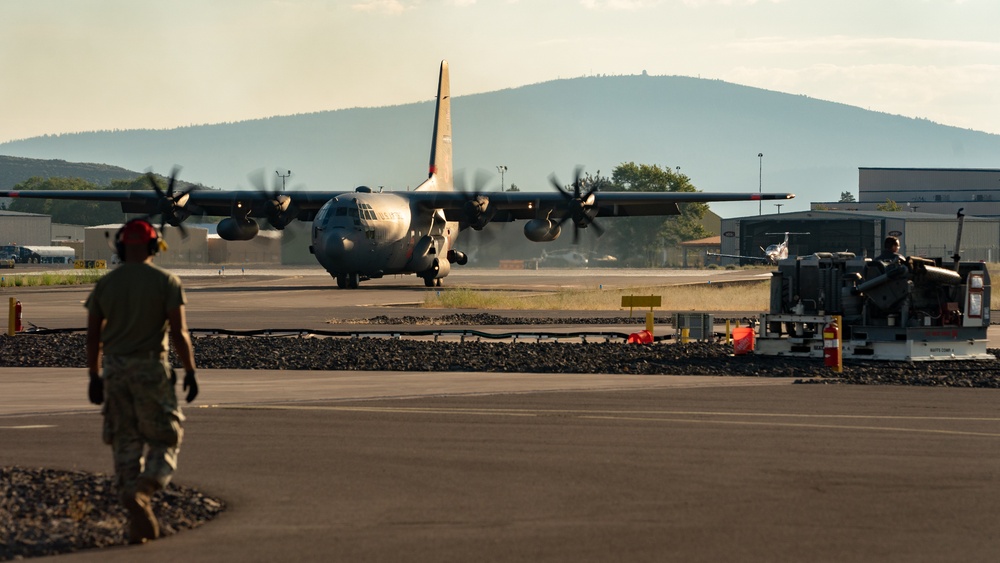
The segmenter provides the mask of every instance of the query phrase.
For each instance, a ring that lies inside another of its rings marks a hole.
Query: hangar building
[[[52,226],[51,217],[47,215],[0,210],[0,245],[41,246],[48,246],[52,244]]]
[[[859,256],[872,257],[880,254],[885,237],[892,235],[900,238],[902,254],[935,258],[942,257],[949,259],[953,255],[958,223],[955,214],[948,215],[917,212],[831,211],[824,210],[787,213],[722,219],[721,254],[763,257],[762,248],[783,241],[785,232],[794,233],[789,236],[789,256],[808,255],[817,252],[849,251]],[[1000,261],[1000,219],[965,216],[960,252],[963,260],[980,261]],[[742,260],[722,258],[722,264],[738,263]],[[747,264],[755,262],[743,260]]]

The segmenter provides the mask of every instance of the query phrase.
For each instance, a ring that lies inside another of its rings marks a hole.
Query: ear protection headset
[[[125,252],[126,238],[133,238],[146,239],[147,249],[150,255],[155,255],[162,250],[166,250],[166,245],[156,229],[147,221],[143,219],[133,219],[122,226],[116,233],[114,240],[115,250],[120,259],[124,260],[125,256]]]

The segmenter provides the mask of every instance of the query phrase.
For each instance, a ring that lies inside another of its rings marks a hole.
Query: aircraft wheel
[[[426,287],[434,287],[435,285],[435,278],[429,276],[424,278],[424,282]]]
[[[360,275],[357,273],[352,273],[347,275],[347,288],[352,289],[357,289],[360,284]]]
[[[348,282],[346,274],[337,274],[333,277],[335,277],[337,284],[338,288],[343,289],[347,288]]]

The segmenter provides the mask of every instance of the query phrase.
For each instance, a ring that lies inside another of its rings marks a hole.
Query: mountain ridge
[[[505,183],[527,191],[551,189],[547,178],[552,173],[568,183],[574,167],[582,163],[588,172],[608,175],[619,163],[630,162],[678,167],[703,191],[744,191],[791,192],[800,195],[783,210],[807,209],[809,201],[834,201],[842,191],[856,192],[858,167],[995,168],[1000,150],[1000,136],[793,94],[692,77],[628,75],[569,78],[453,98],[455,169],[470,171],[506,166]],[[221,188],[248,187],[247,174],[256,169],[291,169],[290,187],[352,190],[357,184],[399,190],[413,189],[426,175],[434,102],[428,101],[392,106],[342,109],[166,129],[72,133],[0,143],[0,155],[104,163],[129,169],[168,171],[175,164],[183,165],[182,179]],[[713,204],[712,209],[725,216],[757,213],[757,204]],[[499,174],[489,187],[499,189]]]

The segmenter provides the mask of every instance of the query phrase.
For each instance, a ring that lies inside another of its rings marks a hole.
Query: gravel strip
[[[197,366],[206,369],[445,371],[473,371],[511,373],[603,373],[785,377],[830,383],[881,384],[999,388],[1000,384],[1000,363],[993,361],[958,362],[954,361],[922,362],[846,362],[843,374],[835,374],[816,359],[732,355],[731,346],[699,342],[684,344],[665,342],[648,345],[631,345],[617,342],[569,343],[543,342],[446,342],[368,337],[358,338],[319,338],[304,336],[205,337],[194,338]],[[85,367],[84,335],[79,334],[0,336],[0,367]]]
[[[0,561],[61,554],[88,549],[126,545],[125,531],[127,516],[118,499],[111,476],[74,471],[13,467],[0,467]],[[153,497],[154,511],[160,523],[162,536],[173,535],[182,530],[198,527],[218,515],[226,507],[222,501],[204,495],[193,489],[172,484]]]

